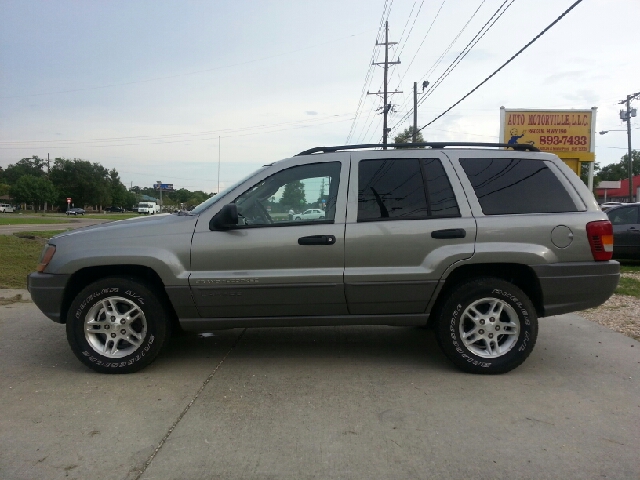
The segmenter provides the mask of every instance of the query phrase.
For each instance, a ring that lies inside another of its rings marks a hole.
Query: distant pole
[[[216,194],[219,194],[220,190],[220,173],[221,153],[221,147],[220,142],[221,138],[219,135],[219,157],[218,166],[217,185],[217,190]]]
[[[49,178],[50,170],[50,161],[49,152],[47,155],[47,178]],[[48,212],[47,211],[48,203],[46,200],[44,203],[44,213]]]
[[[417,134],[417,82],[414,82],[413,87],[413,98],[414,102],[413,115],[413,131],[412,142],[416,144]]]
[[[626,100],[621,100],[618,104],[626,104],[626,112],[623,110],[620,111],[620,118],[627,123],[628,151],[628,183],[630,202],[633,202],[634,197],[633,186],[633,179],[632,158],[631,135],[631,118],[636,116],[635,108],[632,110],[630,106],[630,101],[637,99],[640,95],[640,91],[631,95],[627,95]]]
[[[630,102],[632,98],[632,95],[627,95],[626,104],[626,110],[627,108],[626,117],[627,126],[628,148],[628,165],[629,177],[628,182],[629,188],[630,202],[633,202],[634,198],[633,186],[632,175],[632,158],[631,135],[631,115]]]

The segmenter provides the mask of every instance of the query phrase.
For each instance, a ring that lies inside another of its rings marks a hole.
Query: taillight
[[[611,260],[613,253],[613,231],[612,224],[607,220],[598,221],[590,222],[586,225],[586,229],[594,260],[599,261],[604,261]]]
[[[52,258],[56,250],[56,246],[47,244],[43,250],[37,268],[37,272],[43,272],[48,265]]]

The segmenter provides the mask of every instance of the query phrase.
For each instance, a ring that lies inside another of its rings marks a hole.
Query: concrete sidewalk
[[[531,357],[517,370],[502,376],[475,376],[458,372],[441,354],[430,330],[390,327],[341,327],[228,330],[205,336],[176,337],[156,362],[138,374],[121,376],[93,374],[76,360],[66,343],[64,327],[48,320],[31,304],[20,303],[0,308],[0,479],[93,479],[388,478],[637,478],[640,474],[640,344],[573,314],[541,320],[539,341]]]

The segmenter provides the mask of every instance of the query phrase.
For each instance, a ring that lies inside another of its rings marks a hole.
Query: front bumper
[[[35,272],[28,275],[27,284],[28,289],[35,304],[46,316],[55,322],[62,323],[61,310],[65,288],[71,275],[57,275]]]
[[[544,316],[557,315],[599,306],[607,300],[614,292],[620,277],[620,264],[616,261],[608,261],[605,262],[563,263],[548,265],[541,265],[531,266],[539,279],[543,300]]]

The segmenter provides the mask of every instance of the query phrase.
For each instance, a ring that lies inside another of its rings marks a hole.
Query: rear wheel
[[[95,371],[102,373],[131,373],[139,370],[150,364],[157,356],[170,335],[170,321],[159,298],[152,288],[133,278],[109,277],[93,283],[80,292],[73,301],[67,315],[67,339],[74,353],[80,361]]]
[[[438,341],[445,355],[462,370],[471,373],[495,374],[508,372],[521,364],[531,354],[537,338],[538,326],[536,313],[531,301],[521,290],[514,285],[498,278],[485,277],[471,280],[456,287],[444,302],[436,329]]]

